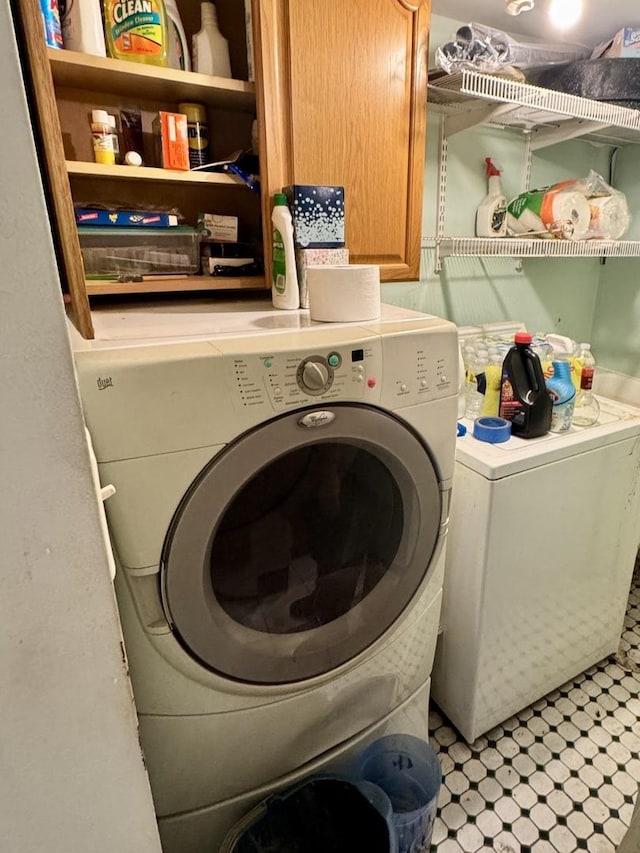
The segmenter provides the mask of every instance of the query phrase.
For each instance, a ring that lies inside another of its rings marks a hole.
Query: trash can
[[[359,768],[362,778],[376,784],[387,794],[393,809],[393,821],[397,837],[399,853],[428,853],[436,812],[438,795],[442,780],[442,772],[438,757],[426,741],[411,735],[403,734],[386,736],[373,742],[363,753]]]
[[[311,777],[283,792],[272,795],[247,814],[225,837],[219,853],[339,853],[354,853],[365,850],[369,853],[398,853],[391,803],[385,793],[375,784],[334,776]]]

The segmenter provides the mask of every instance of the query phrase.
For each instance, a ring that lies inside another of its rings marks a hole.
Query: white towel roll
[[[328,265],[310,266],[307,270],[307,281],[310,316],[312,320],[327,322],[358,322],[378,319],[380,315],[380,285],[379,266],[348,264],[346,265]]]
[[[584,240],[588,235],[591,218],[591,212],[588,199],[581,192],[561,191],[552,194],[550,210],[547,214],[549,218],[545,220],[545,224],[550,231],[558,230],[568,240]]]
[[[616,240],[621,238],[629,228],[631,218],[626,198],[621,192],[606,196],[594,197],[589,200],[591,216],[590,235],[596,238],[608,240]]]

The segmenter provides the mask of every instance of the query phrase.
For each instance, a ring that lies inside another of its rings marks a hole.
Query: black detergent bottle
[[[532,438],[540,436],[548,432],[551,424],[552,401],[547,389],[540,360],[530,346],[533,337],[527,332],[515,333],[514,344],[508,352],[503,362],[499,413],[502,418],[510,421],[512,434],[524,438]]]

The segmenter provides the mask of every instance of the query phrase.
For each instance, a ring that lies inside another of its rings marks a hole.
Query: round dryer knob
[[[307,361],[303,367],[302,376],[302,382],[304,387],[310,391],[318,391],[324,389],[329,381],[330,376],[328,368],[322,362],[312,361]]]
[[[307,358],[299,363],[296,374],[296,380],[299,388],[307,394],[314,396],[321,395],[331,388],[334,380],[334,372],[331,368],[326,360],[323,356],[315,355]]]

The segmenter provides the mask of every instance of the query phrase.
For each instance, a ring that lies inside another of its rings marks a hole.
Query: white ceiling
[[[583,13],[581,21],[571,30],[560,33],[549,24],[546,12],[547,0],[536,0],[536,7],[531,11],[515,17],[505,13],[505,0],[432,0],[432,13],[466,22],[475,21],[483,23],[511,32],[535,36],[550,41],[572,41],[590,45],[594,45],[607,39],[623,26],[640,26],[640,2],[636,0],[583,0]]]

